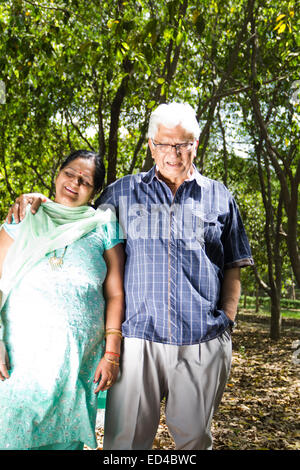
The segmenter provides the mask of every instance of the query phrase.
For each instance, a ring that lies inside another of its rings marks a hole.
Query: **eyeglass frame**
[[[187,145],[191,146],[189,148],[185,148],[186,150],[187,151],[191,149],[195,142],[195,140],[192,142],[186,142],[178,144],[156,144],[151,137],[151,141],[155,149],[159,150],[160,149],[156,147],[164,146],[173,149],[174,147],[177,155],[182,153],[184,148],[184,147],[181,146]],[[165,153],[169,153],[173,150],[171,150],[168,152],[166,151]]]

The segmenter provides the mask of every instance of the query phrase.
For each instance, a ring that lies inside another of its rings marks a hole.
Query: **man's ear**
[[[196,156],[197,155],[197,151],[199,143],[199,138],[194,144],[194,155]]]
[[[148,139],[148,144],[151,154],[151,155],[154,160],[154,153],[155,149],[151,138]]]

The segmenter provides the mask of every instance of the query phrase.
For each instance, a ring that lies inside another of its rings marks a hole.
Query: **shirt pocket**
[[[221,235],[220,225],[218,221],[218,213],[214,212],[205,213],[201,213],[195,210],[193,212],[193,227],[196,238],[202,245],[212,242],[218,239]]]

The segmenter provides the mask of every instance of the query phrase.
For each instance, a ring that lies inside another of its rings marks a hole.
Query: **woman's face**
[[[56,179],[56,193],[55,202],[71,207],[76,207],[86,205],[93,198],[94,192],[94,185],[95,163],[93,159],[87,159],[79,157],[68,164],[60,171]]]

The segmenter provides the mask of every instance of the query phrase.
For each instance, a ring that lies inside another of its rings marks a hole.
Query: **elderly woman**
[[[57,176],[55,202],[46,199],[35,216],[28,209],[26,216],[20,224],[4,224],[0,232],[0,275],[2,331],[0,346],[0,449],[15,450],[69,450],[82,449],[85,442],[91,449],[97,446],[95,435],[95,425],[97,406],[97,393],[108,389],[117,378],[120,349],[124,299],[123,294],[123,268],[124,260],[123,247],[118,235],[119,227],[112,211],[94,210],[88,204],[101,188],[105,172],[100,156],[92,152],[78,151],[69,156],[62,165]]]

